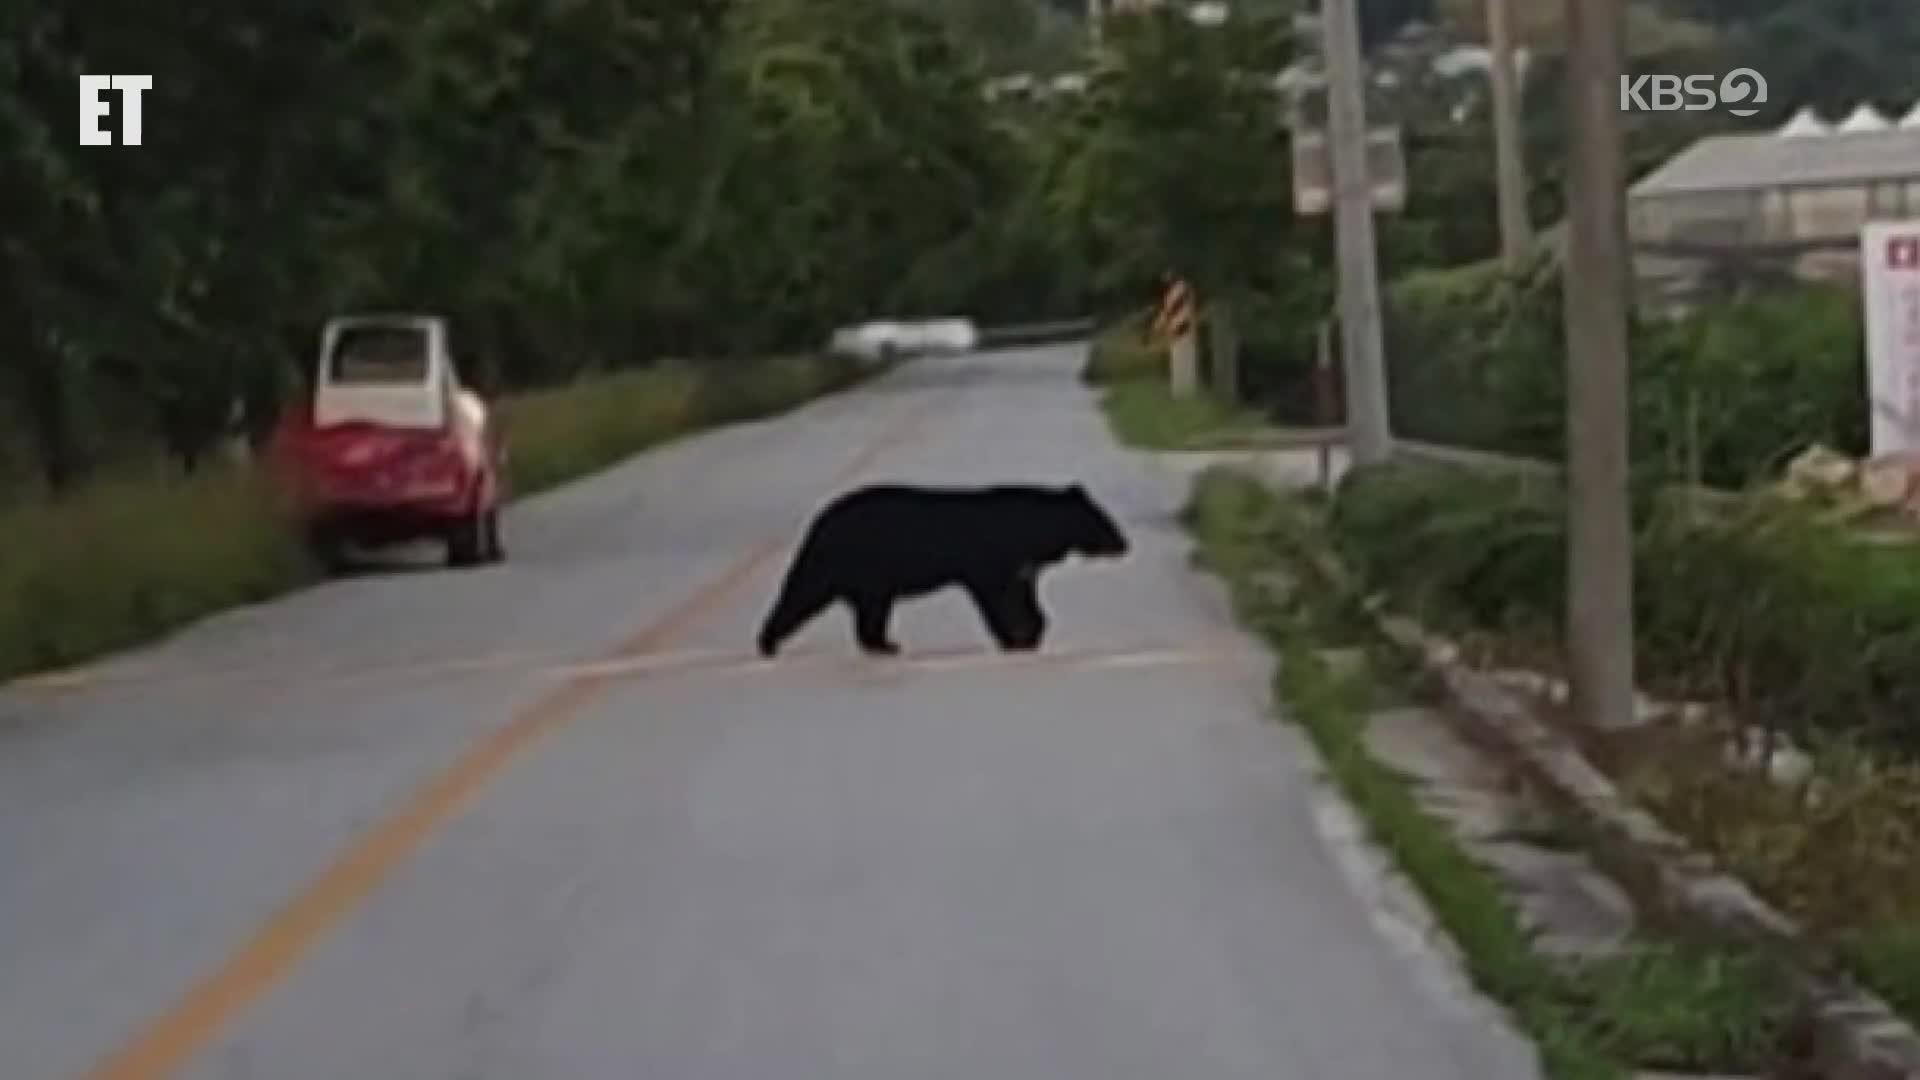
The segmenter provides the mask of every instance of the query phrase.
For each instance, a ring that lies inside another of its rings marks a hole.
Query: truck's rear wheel
[[[485,521],[485,513],[477,511],[459,519],[447,534],[447,564],[451,567],[461,568],[474,566],[482,561],[487,551]]]
[[[343,539],[336,529],[316,524],[306,530],[306,543],[310,558],[327,575],[337,575],[348,569]]]
[[[506,558],[506,549],[504,543],[500,510],[495,508],[487,511],[483,517],[484,557],[487,562],[503,562]]]

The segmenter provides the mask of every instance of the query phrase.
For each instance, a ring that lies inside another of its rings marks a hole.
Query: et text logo
[[[120,98],[118,118],[119,145],[140,146],[142,139],[142,121],[141,94],[153,88],[153,77],[145,75],[81,75],[80,80],[80,144],[84,146],[106,146],[115,144],[113,133],[103,128],[102,122],[112,111],[112,104],[103,98],[109,90],[118,91]]]

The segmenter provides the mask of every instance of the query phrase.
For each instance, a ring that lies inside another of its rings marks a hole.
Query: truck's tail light
[[[458,477],[465,472],[465,459],[457,442],[452,437],[440,437],[428,442],[424,442],[409,465],[416,475],[426,479],[440,480]]]

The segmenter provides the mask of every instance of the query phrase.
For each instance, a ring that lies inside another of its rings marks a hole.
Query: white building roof
[[[1836,131],[1845,134],[1880,132],[1888,130],[1894,126],[1871,105],[1863,102],[1854,111],[1850,116],[1839,125]]]
[[[1832,133],[1832,127],[1822,120],[1811,107],[1804,107],[1775,133],[1781,137],[1812,137],[1826,135]]]
[[[1836,133],[1820,138],[1779,138],[1776,133],[1710,137],[1697,142],[1633,186],[1632,195],[1640,197],[1801,186],[1829,186],[1889,179],[1920,179],[1920,128],[1848,134]]]

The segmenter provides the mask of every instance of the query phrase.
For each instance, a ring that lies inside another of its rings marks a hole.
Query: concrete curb
[[[1648,911],[1715,934],[1762,943],[1792,959],[1815,1034],[1813,1065],[1827,1080],[1920,1080],[1920,1034],[1881,999],[1849,982],[1799,926],[1629,800],[1569,739],[1538,719],[1521,699],[1491,677],[1464,664],[1457,646],[1366,596],[1335,556],[1319,545],[1295,540],[1296,551],[1325,586],[1360,600],[1377,630],[1445,691],[1450,708],[1442,711],[1460,727],[1460,734],[1502,758],[1579,819],[1592,841],[1594,860]]]

